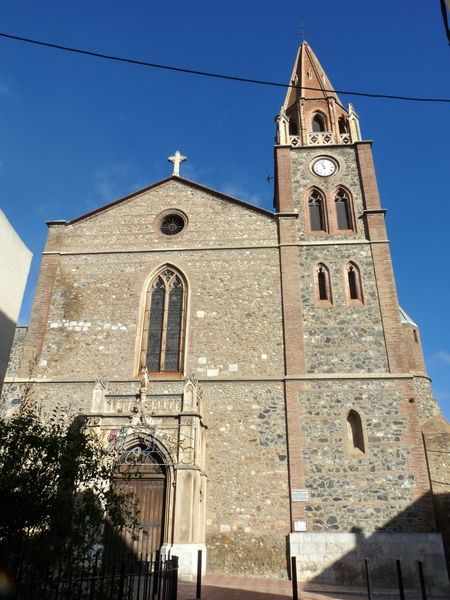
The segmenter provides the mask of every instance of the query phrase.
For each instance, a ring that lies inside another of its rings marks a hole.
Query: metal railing
[[[424,572],[424,564],[420,561],[415,562],[417,566],[418,580],[420,587],[419,591],[415,585],[413,592],[415,598],[421,598],[421,600],[428,600],[427,586],[425,581]],[[290,563],[290,577],[292,585],[292,600],[302,600],[299,590],[297,574],[298,574],[297,561],[296,556],[292,556]],[[366,585],[367,595],[368,600],[373,600],[375,592],[371,574],[369,559],[364,559],[364,577]],[[400,600],[406,600],[405,585],[405,581],[400,560],[396,560],[395,563],[397,576],[398,588]],[[362,589],[357,592],[363,595]],[[356,589],[350,593],[356,593]],[[381,591],[378,587],[377,593]]]
[[[154,560],[146,555],[126,560],[104,560],[100,552],[83,559],[75,558],[49,566],[44,570],[22,563],[17,564],[11,578],[12,582],[11,597],[17,600],[177,600],[178,558],[174,557],[164,560],[156,556]]]

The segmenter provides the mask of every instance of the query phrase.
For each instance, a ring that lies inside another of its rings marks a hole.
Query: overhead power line
[[[102,59],[169,71],[178,72],[194,75],[260,85],[285,88],[295,88],[316,91],[322,91],[344,95],[383,99],[435,103],[450,103],[450,98],[433,98],[406,96],[376,93],[360,92],[345,90],[332,90],[322,89],[270,81],[229,75],[167,65],[112,55],[78,48],[75,48],[53,43],[0,32],[0,37],[13,40],[77,54],[100,58]]]

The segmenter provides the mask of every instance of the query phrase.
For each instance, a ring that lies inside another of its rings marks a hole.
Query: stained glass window
[[[185,225],[185,222],[182,216],[178,214],[169,214],[162,219],[160,227],[162,233],[169,236],[174,235],[182,231]]]
[[[176,278],[173,282],[168,294],[167,322],[166,327],[165,364],[165,370],[170,371],[175,371],[179,370],[180,340],[181,325],[183,302],[183,287],[180,279]]]
[[[182,369],[183,336],[184,332],[184,313],[186,288],[180,275],[171,269],[166,268],[153,280],[148,289],[144,324],[143,343],[141,367],[145,367],[151,372],[176,372]]]
[[[159,276],[154,285],[151,295],[151,308],[149,316],[148,344],[147,349],[147,368],[151,371],[157,371],[159,370],[163,329],[164,306],[165,292],[164,282]]]

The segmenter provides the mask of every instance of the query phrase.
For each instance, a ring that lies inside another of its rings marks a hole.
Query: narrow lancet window
[[[141,368],[145,367],[151,372],[177,372],[182,370],[182,361],[184,337],[185,305],[186,287],[180,275],[175,271],[169,268],[165,268],[152,280],[147,292],[141,359]]]
[[[309,209],[310,231],[325,231],[324,201],[322,196],[318,190],[312,190],[312,191],[309,197],[309,201],[308,203]]]
[[[338,230],[348,230],[353,228],[351,213],[350,198],[348,193],[344,190],[340,189],[337,193],[335,199],[335,206],[336,212],[337,226]]]
[[[158,277],[153,286],[151,294],[151,304],[149,316],[148,335],[148,340],[146,358],[146,366],[149,371],[160,371],[160,365],[161,351],[163,332],[164,310],[164,302],[166,293],[164,283],[162,277]]]
[[[323,116],[317,113],[313,116],[312,123],[312,131],[316,133],[325,132],[326,130],[325,124],[325,120]]]
[[[298,135],[298,127],[296,122],[292,117],[289,121],[289,134],[294,136],[297,135]]]
[[[365,448],[363,430],[361,418],[359,414],[354,410],[350,410],[347,417],[347,433],[350,449],[351,450],[358,450],[363,453],[365,453]]]
[[[319,302],[330,303],[332,302],[332,298],[330,276],[328,268],[323,264],[319,264],[316,268],[316,297]]]
[[[346,268],[347,274],[348,296],[351,301],[363,302],[362,288],[361,279],[360,273],[358,267],[353,263],[349,263]]]
[[[343,116],[339,118],[338,122],[339,132],[342,134],[348,133],[349,129],[348,124],[348,120],[344,117]]]

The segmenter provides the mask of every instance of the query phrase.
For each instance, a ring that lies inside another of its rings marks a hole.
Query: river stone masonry
[[[448,504],[434,499],[428,466],[440,478],[445,464],[430,458],[432,451],[447,448],[446,438],[431,436],[427,462],[422,433],[428,422],[439,417],[425,368],[418,327],[399,305],[382,207],[378,192],[370,141],[363,141],[355,109],[342,103],[308,44],[301,44],[286,98],[276,122],[274,211],[266,210],[175,175],[73,220],[50,222],[30,324],[3,388],[9,411],[18,406],[23,388],[45,413],[59,406],[66,414],[81,415],[118,460],[118,478],[129,467],[142,511],[140,535],[127,541],[136,553],[151,551],[180,556],[180,578],[190,581],[196,578],[197,552],[202,551],[207,572],[286,578],[292,556],[297,556],[299,580],[330,584],[359,583],[364,556],[376,560],[373,577],[389,586],[398,551],[409,565],[427,556],[428,577],[442,587],[444,556],[441,533]],[[320,191],[319,204],[308,204],[313,190]],[[338,189],[347,194],[336,203]],[[135,455],[147,468],[130,460]]]

